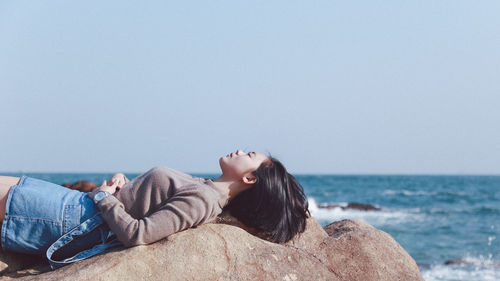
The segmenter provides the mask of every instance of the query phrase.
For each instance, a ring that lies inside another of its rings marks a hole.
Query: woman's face
[[[238,149],[237,151],[220,158],[219,163],[224,177],[234,180],[238,180],[250,173],[250,174],[254,171],[264,162],[270,160],[267,156],[261,153],[256,152],[252,152],[246,153]]]

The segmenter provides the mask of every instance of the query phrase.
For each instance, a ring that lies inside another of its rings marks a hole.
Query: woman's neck
[[[232,180],[226,179],[223,175],[221,176],[215,180],[213,182],[217,188],[218,188],[226,194],[228,195],[228,200],[235,198],[238,194],[246,189],[246,185],[243,182],[239,181]]]

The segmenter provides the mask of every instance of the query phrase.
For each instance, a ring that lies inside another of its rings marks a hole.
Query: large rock
[[[3,279],[31,279],[36,276],[37,280],[283,280],[287,281],[296,280],[423,280],[415,262],[389,235],[358,220],[346,220],[331,224],[324,229],[314,219],[310,218],[305,232],[286,244],[277,244],[269,242],[249,233],[258,234],[249,229],[234,226],[239,225],[234,219],[220,220],[226,224],[207,224],[174,234],[163,240],[151,245],[116,250],[49,272],[48,265],[41,264],[27,269],[4,274]]]
[[[321,245],[323,249],[322,253],[326,254],[328,262],[328,267],[339,276],[341,280],[423,280],[417,265],[408,253],[388,234],[371,226],[360,220],[343,220],[329,225],[324,228],[329,236]]]

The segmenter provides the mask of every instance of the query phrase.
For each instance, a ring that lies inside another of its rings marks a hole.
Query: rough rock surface
[[[116,250],[52,271],[44,264],[29,262],[30,268],[21,270],[22,265],[19,261],[23,256],[1,253],[0,258],[0,270],[4,269],[2,280],[18,279],[23,280],[99,280],[283,280],[287,281],[298,280],[423,280],[415,262],[391,236],[359,220],[346,220],[333,223],[323,229],[316,220],[310,218],[305,232],[286,244],[274,244],[250,234],[251,230],[237,227],[238,223],[229,218],[217,224],[207,224],[171,235],[166,239],[150,245]]]
[[[326,254],[329,264],[329,268],[336,272],[342,280],[423,280],[417,265],[411,256],[388,234],[371,226],[360,220],[343,220],[329,225],[324,228],[330,237],[324,240],[322,244],[323,251],[319,251]]]

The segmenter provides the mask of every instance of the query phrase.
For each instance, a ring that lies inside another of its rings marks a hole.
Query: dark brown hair
[[[308,210],[308,203],[302,187],[295,177],[288,173],[282,163],[273,157],[269,157],[269,161],[264,162],[253,173],[257,180],[255,184],[232,199],[224,209],[227,210],[242,223],[250,227],[254,228],[267,234],[271,241],[278,243],[286,242],[292,239],[295,235],[304,231],[306,224],[306,218],[311,215]]]

